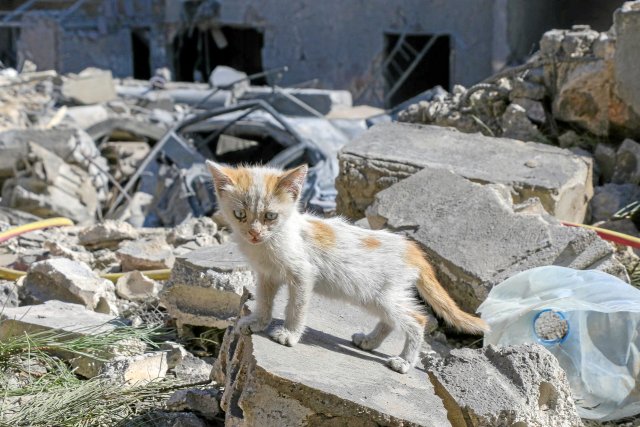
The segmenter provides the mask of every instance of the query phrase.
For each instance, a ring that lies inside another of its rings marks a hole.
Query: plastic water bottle
[[[491,327],[491,331],[485,335],[484,344],[505,345],[536,342],[545,346],[557,359],[567,374],[574,399],[581,417],[602,421],[623,418],[640,413],[640,384],[636,384],[640,370],[640,290],[611,275],[595,270],[577,270],[554,266],[546,266],[525,271],[514,276],[493,288],[478,310]]]

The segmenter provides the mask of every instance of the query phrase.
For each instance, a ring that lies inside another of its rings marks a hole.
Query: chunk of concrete
[[[191,218],[171,230],[167,236],[167,242],[175,246],[179,246],[191,242],[195,242],[200,246],[208,246],[217,243],[216,235],[218,231],[218,225],[209,217],[202,217],[198,218]]]
[[[395,330],[376,352],[362,351],[351,344],[351,333],[372,330],[377,320],[359,308],[313,295],[310,305],[306,330],[300,342],[294,347],[283,346],[273,341],[264,333],[249,335],[235,334],[232,327],[227,331],[213,373],[214,379],[225,386],[221,404],[226,413],[226,425],[241,426],[285,427],[321,425],[331,419],[331,425],[354,426],[450,426],[441,398],[436,396],[425,371],[413,368],[405,375],[394,373],[385,366],[386,357],[398,354],[404,345],[402,334]],[[281,325],[285,310],[286,292],[281,291],[276,298],[274,316]]]
[[[475,182],[505,184],[514,194],[515,203],[519,203],[531,197],[538,197],[547,211],[561,220],[583,222],[588,202],[593,193],[591,162],[566,150],[546,145],[458,132],[454,130],[432,126],[398,123],[387,123],[375,126],[354,141],[346,145],[339,155],[340,173],[336,181],[338,191],[337,204],[339,212],[355,219],[363,217],[364,211],[373,201],[375,194],[428,166],[451,170],[456,174]]]
[[[209,379],[212,369],[212,365],[188,352],[174,367],[174,371],[176,378],[185,382],[194,383],[205,381]]]
[[[375,203],[366,211],[369,222],[374,229],[386,227],[392,231],[401,232],[419,243],[435,265],[442,283],[465,310],[473,312],[485,298],[492,287],[518,272],[534,267],[553,264],[580,269],[600,269],[628,281],[628,277],[622,265],[614,259],[612,247],[590,230],[564,226],[552,216],[514,212],[508,187],[476,184],[446,170],[426,168],[420,172],[377,194]]]
[[[53,330],[65,333],[68,339],[91,335],[95,335],[108,333],[123,325],[120,320],[111,315],[93,312],[78,304],[67,303],[55,300],[51,300],[38,305],[31,305],[0,310],[0,340],[19,335],[36,333],[49,330]],[[105,360],[120,355],[130,355],[143,353],[147,345],[143,341],[136,339],[127,339],[114,344],[100,353],[97,358],[60,351],[55,353],[69,362],[75,373],[87,378],[91,378],[98,375]]]
[[[630,139],[625,139],[617,151],[616,156],[616,162],[612,178],[612,182],[621,184],[626,183],[640,184],[640,143],[634,141]]]
[[[427,356],[423,361],[437,395],[441,398],[448,412],[449,421],[453,427],[486,426],[511,426],[578,427],[583,425],[573,401],[566,375],[553,355],[536,343],[514,346],[502,347],[489,346],[479,350],[467,349],[452,350],[449,356],[443,360]]]
[[[167,357],[168,369],[173,369],[185,359],[190,353],[181,345],[177,343],[169,341],[165,341],[160,346],[160,350],[167,352]]]
[[[117,98],[116,90],[111,71],[92,68],[88,68],[77,74],[72,74],[62,77],[60,91],[63,97],[79,105],[85,105],[96,104],[113,100]]]
[[[117,295],[130,301],[136,301],[140,302],[152,299],[157,298],[161,285],[156,281],[149,278],[137,270],[125,274],[116,281],[116,291]]]
[[[138,386],[143,385],[153,380],[166,377],[167,367],[166,352],[154,352],[133,356],[119,356],[106,363],[101,370],[101,375],[106,378],[125,385],[132,386]]]
[[[640,82],[637,76],[637,65],[640,60],[640,3],[636,1],[628,1],[615,11],[613,29],[616,35],[616,39],[614,61],[616,91],[625,104],[635,113],[636,121],[640,113]]]
[[[170,315],[175,318],[178,325],[190,325],[226,328],[237,315],[244,289],[254,289],[253,276],[242,254],[234,243],[229,242],[221,245],[216,245],[200,249],[178,257],[172,271],[171,277],[161,293],[161,301],[167,309]]]
[[[116,252],[117,257],[121,261],[123,271],[165,269],[173,267],[175,260],[171,246],[169,246],[163,238],[150,238],[124,242]]]
[[[65,258],[54,258],[34,263],[28,271],[21,291],[30,302],[39,303],[50,300],[57,300],[84,305],[88,309],[105,314],[117,314],[117,308],[115,302],[114,286],[110,281],[101,278],[85,264]]]
[[[117,248],[120,243],[125,240],[133,240],[138,238],[138,233],[132,225],[123,221],[110,220],[106,220],[97,224],[84,228],[78,235],[79,243],[91,249],[101,249],[106,248],[113,249]]]
[[[190,411],[209,419],[213,420],[220,411],[220,407],[217,400],[218,390],[214,389],[187,389],[183,390],[179,390],[173,393],[166,402],[167,409],[174,411]]]

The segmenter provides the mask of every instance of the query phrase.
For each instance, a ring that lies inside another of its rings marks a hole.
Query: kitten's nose
[[[247,231],[249,232],[248,233],[252,238],[257,239],[260,237],[260,233],[257,231],[251,229]]]

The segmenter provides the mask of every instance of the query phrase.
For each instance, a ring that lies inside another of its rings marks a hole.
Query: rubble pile
[[[552,30],[545,33],[540,41],[540,49],[524,65],[501,72],[481,83],[468,88],[456,85],[450,93],[440,89],[430,91],[430,100],[411,105],[399,114],[399,121],[450,127],[466,133],[481,133],[487,136],[538,142],[570,149],[575,153],[593,159],[594,195],[589,204],[589,214],[578,222],[585,222],[633,236],[640,237],[640,213],[635,217],[622,209],[639,200],[640,187],[640,85],[633,71],[640,60],[640,2],[627,2],[614,13],[614,24],[608,32],[597,32],[585,25],[575,25],[569,30]],[[640,263],[637,257],[629,269]]]

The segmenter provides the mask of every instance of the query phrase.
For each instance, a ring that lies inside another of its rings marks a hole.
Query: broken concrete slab
[[[116,99],[117,97],[115,86],[111,71],[92,68],[88,68],[77,74],[69,74],[61,78],[60,87],[61,95],[68,100],[79,105],[84,105],[97,104]]]
[[[264,333],[249,335],[234,334],[232,327],[227,332],[212,374],[214,379],[225,386],[221,405],[226,413],[226,425],[242,426],[289,427],[304,425],[320,425],[329,418],[334,425],[365,426],[449,426],[442,400],[436,396],[425,372],[415,368],[403,375],[392,372],[385,364],[386,357],[400,353],[404,339],[399,330],[392,333],[378,350],[371,352],[362,351],[351,343],[351,333],[372,330],[377,320],[359,308],[313,295],[310,305],[306,330],[300,342],[294,347],[283,346],[273,341]],[[276,297],[274,315],[280,325],[284,315],[287,293],[282,289]],[[255,307],[252,300],[247,306]]]
[[[112,380],[118,383],[130,386],[140,386],[156,379],[164,378],[168,369],[166,357],[166,353],[161,351],[131,356],[119,356],[105,363],[101,371],[101,375],[105,378]]]
[[[220,412],[220,407],[217,398],[219,392],[215,389],[186,389],[184,390],[179,390],[173,393],[166,402],[167,409],[174,411],[188,411],[193,412],[208,419],[214,419]]]
[[[179,246],[191,242],[195,242],[200,246],[208,246],[217,243],[216,235],[218,231],[218,225],[209,217],[202,217],[198,218],[191,218],[171,230],[167,236],[167,242],[175,246]]]
[[[117,280],[115,287],[116,292],[119,297],[132,301],[136,301],[141,302],[157,298],[161,285],[156,281],[147,277],[139,271],[133,271],[125,274]]]
[[[590,230],[564,226],[550,215],[528,214],[526,210],[519,213],[514,212],[509,189],[504,186],[476,184],[450,171],[428,167],[418,173],[377,194],[374,203],[367,211],[367,217],[373,229],[386,227],[392,231],[401,232],[419,243],[435,265],[442,283],[465,311],[474,311],[486,297],[493,286],[521,271],[543,265],[558,265],[581,269],[599,269],[628,281],[628,277],[622,265],[615,260],[612,247]]]
[[[55,300],[84,305],[87,309],[106,314],[117,314],[117,308],[115,302],[114,286],[110,281],[101,278],[85,264],[65,258],[54,258],[34,263],[27,272],[21,291],[27,300],[34,303],[40,303],[51,300]]]
[[[254,281],[253,276],[245,259],[235,244],[230,242],[225,244],[206,247],[177,257],[171,276],[160,295],[161,301],[171,316],[176,319],[178,325],[192,325],[225,328],[234,320],[237,315],[244,289],[254,289]]]
[[[457,175],[476,182],[504,184],[514,192],[515,203],[519,203],[531,197],[538,197],[547,211],[562,220],[580,222],[584,219],[588,202],[593,192],[591,163],[567,150],[536,143],[530,143],[502,138],[491,138],[476,134],[467,134],[441,127],[398,123],[388,123],[375,126],[360,137],[343,148],[339,156],[340,174],[336,180],[338,212],[358,220],[362,217],[367,206],[373,202],[375,194],[384,189],[428,166],[453,170]]]
[[[122,221],[110,220],[106,220],[97,224],[84,228],[78,235],[79,243],[92,249],[104,249],[102,248],[115,249],[124,240],[136,240],[139,236],[137,230],[130,224]]]
[[[152,238],[129,241],[122,243],[116,253],[117,257],[121,261],[123,271],[165,269],[173,267],[175,260],[172,249],[163,238]]]
[[[579,427],[583,425],[573,401],[567,377],[554,356],[541,346],[536,344],[527,344],[518,346],[496,347],[491,345],[482,349],[460,349],[452,350],[449,356],[443,360],[427,356],[423,362],[436,393],[442,400],[448,412],[448,418],[453,427],[486,426],[503,426]]]

